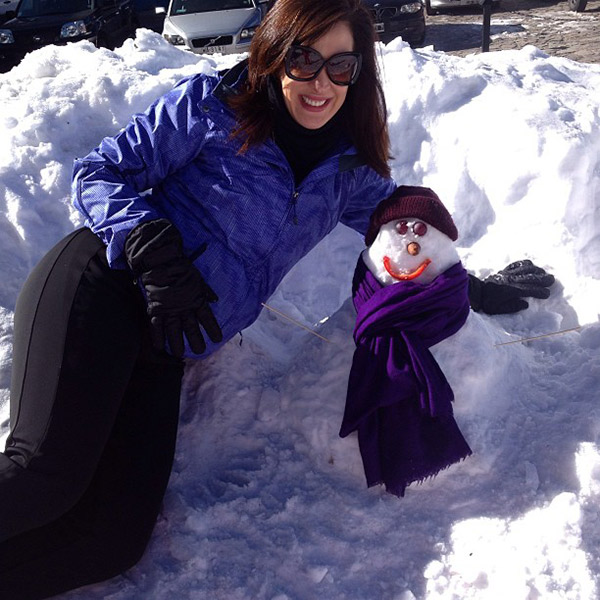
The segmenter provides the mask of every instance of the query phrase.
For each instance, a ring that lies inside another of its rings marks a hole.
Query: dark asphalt
[[[492,11],[490,51],[520,49],[527,45],[534,45],[550,55],[564,57],[581,62],[600,63],[600,0],[589,0],[585,12],[577,13],[569,10],[566,0],[501,0],[499,5]],[[426,38],[422,46],[433,46],[435,50],[461,56],[481,52],[483,28],[482,8],[455,8],[436,15],[427,16]]]

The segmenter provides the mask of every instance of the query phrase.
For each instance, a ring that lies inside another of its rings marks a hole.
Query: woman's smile
[[[328,98],[320,98],[306,95],[302,95],[300,98],[303,105],[306,110],[317,111],[324,110],[327,105],[331,100]]]

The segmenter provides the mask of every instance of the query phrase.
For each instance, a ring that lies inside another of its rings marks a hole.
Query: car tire
[[[425,6],[426,14],[432,16],[432,15],[436,15],[440,12],[436,9],[432,8],[430,0],[425,0]]]
[[[577,12],[583,12],[585,9],[587,4],[587,0],[568,0],[568,3],[570,10]]]
[[[110,49],[110,47],[108,39],[103,33],[99,33],[96,40],[96,44],[95,44],[97,48],[105,48]]]

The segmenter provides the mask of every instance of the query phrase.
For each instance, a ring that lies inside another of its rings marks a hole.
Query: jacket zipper
[[[291,202],[292,206],[292,218],[294,225],[298,225],[297,210],[296,211],[297,205],[297,197],[298,199],[300,193],[297,190],[293,193]]]

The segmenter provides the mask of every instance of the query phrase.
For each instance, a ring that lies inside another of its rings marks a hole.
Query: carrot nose
[[[415,256],[419,254],[420,250],[420,245],[416,242],[410,242],[407,246],[407,250],[410,255]]]

